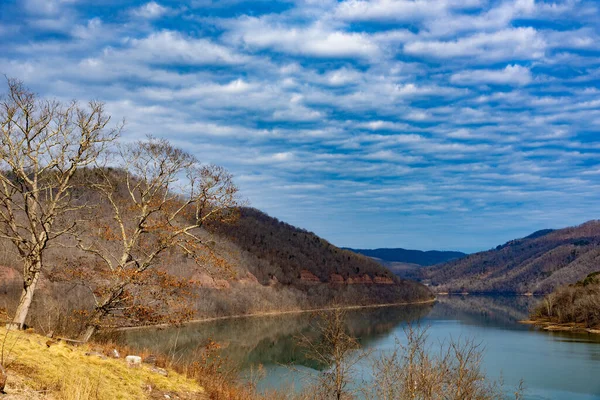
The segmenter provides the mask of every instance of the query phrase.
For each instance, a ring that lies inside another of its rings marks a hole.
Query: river
[[[407,322],[427,328],[430,343],[447,342],[449,338],[470,338],[484,346],[483,368],[490,379],[503,380],[508,398],[522,378],[525,386],[525,399],[538,400],[583,400],[600,399],[600,335],[548,332],[517,323],[527,318],[528,310],[538,299],[528,297],[480,296],[442,296],[436,304],[353,310],[348,312],[347,323],[349,332],[360,340],[361,346],[375,354],[393,351],[397,339],[402,341]],[[265,375],[259,382],[259,389],[301,387],[305,376],[316,372],[316,366],[297,345],[298,337],[314,334],[314,316],[309,313],[277,316],[241,318],[192,324],[173,328],[132,330],[124,332],[124,340],[131,346],[171,354],[178,358],[191,358],[198,346],[210,338],[223,345],[223,355],[242,367],[242,373],[247,374],[260,364],[264,366]],[[368,380],[370,367],[366,361],[358,366],[358,377]],[[291,369],[285,365],[296,366]]]

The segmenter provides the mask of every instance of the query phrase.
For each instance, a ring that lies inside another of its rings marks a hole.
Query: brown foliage
[[[109,218],[91,219],[96,236],[81,232],[76,235],[77,247],[88,255],[76,260],[67,260],[71,268],[64,268],[57,274],[88,287],[94,298],[95,306],[90,315],[90,326],[85,336],[88,340],[95,327],[108,319],[119,317],[136,324],[179,321],[188,319],[194,314],[189,301],[182,301],[193,297],[194,281],[170,274],[163,268],[159,268],[169,253],[177,252],[192,259],[201,267],[209,258],[219,269],[227,268],[227,264],[213,252],[198,234],[198,230],[209,221],[228,222],[237,203],[237,189],[230,174],[219,166],[200,166],[193,156],[171,145],[167,141],[150,137],[146,140],[122,147],[115,160],[123,169],[98,168],[90,172],[89,185],[108,206]]]
[[[583,280],[575,284],[563,286],[558,288],[553,292],[547,295],[532,311],[532,318],[540,320],[546,320],[558,323],[570,323],[581,324],[587,328],[600,328],[600,271],[589,275]]]

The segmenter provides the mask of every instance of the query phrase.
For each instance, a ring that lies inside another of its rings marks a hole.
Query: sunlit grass
[[[201,395],[205,391],[197,382],[173,371],[166,377],[154,372],[146,365],[136,368],[129,368],[123,359],[102,358],[94,355],[86,356],[86,352],[94,351],[91,344],[76,347],[60,342],[47,345],[48,338],[33,333],[12,331],[7,333],[6,329],[0,327],[0,340],[4,340],[4,353],[5,363],[8,367],[8,379],[6,391],[11,394],[11,381],[19,381],[19,391],[29,388],[33,391],[51,394],[53,398],[65,400],[76,399],[80,400],[91,399],[107,400],[118,399],[142,399],[147,398],[151,390],[191,394]]]

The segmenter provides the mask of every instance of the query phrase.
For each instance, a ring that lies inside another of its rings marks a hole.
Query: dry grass
[[[48,338],[33,333],[9,331],[0,327],[0,337],[8,336],[6,341],[12,348],[9,358],[8,378],[6,392],[14,398],[31,398],[32,393],[42,394],[46,397],[59,400],[81,400],[146,399],[158,393],[171,393],[180,398],[192,398],[197,399],[208,398],[202,386],[194,380],[172,370],[166,377],[151,371],[150,367],[146,365],[136,368],[129,368],[123,359],[102,358],[94,355],[88,356],[84,354],[93,350],[91,345],[75,347],[60,342],[47,346]]]

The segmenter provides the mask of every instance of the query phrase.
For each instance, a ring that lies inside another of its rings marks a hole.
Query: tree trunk
[[[1,394],[5,394],[5,391],[4,391],[7,379],[7,374],[5,369],[1,363],[0,364],[0,392]]]
[[[100,322],[105,314],[101,307],[97,307],[93,312],[88,321],[84,332],[82,332],[78,339],[83,342],[88,342],[95,333],[96,332]]]
[[[83,342],[88,342],[96,331],[96,326],[94,325],[89,325],[85,328],[87,329],[80,335],[79,340]]]
[[[32,277],[29,282],[25,281],[24,286],[17,309],[16,309],[14,318],[12,323],[8,324],[6,328],[13,329],[23,329],[33,298],[34,293],[39,279],[40,273],[41,262],[37,262],[33,268],[29,269],[31,271]]]

